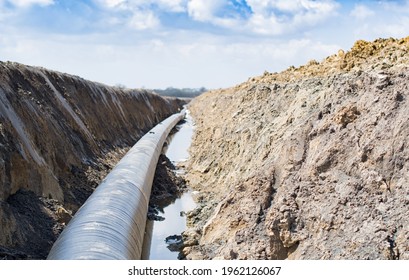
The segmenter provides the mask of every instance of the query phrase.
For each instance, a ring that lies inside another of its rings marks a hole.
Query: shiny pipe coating
[[[184,111],[171,116],[159,124],[142,137],[120,161],[101,183],[74,216],[52,247],[47,259],[54,260],[103,260],[140,259],[142,252],[144,234],[150,194],[157,162],[164,143],[170,131],[184,116]]]

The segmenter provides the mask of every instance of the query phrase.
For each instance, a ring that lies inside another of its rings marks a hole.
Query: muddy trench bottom
[[[184,245],[183,243],[182,232],[186,230],[186,213],[197,207],[192,193],[189,189],[183,177],[184,171],[183,164],[189,157],[188,149],[192,140],[193,132],[193,122],[188,113],[186,118],[176,126],[173,132],[168,138],[165,146],[159,159],[155,174],[149,205],[148,216],[145,231],[142,259],[149,260],[174,260],[183,258],[181,251]]]

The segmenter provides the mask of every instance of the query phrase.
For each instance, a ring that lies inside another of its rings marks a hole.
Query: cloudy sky
[[[14,61],[26,64],[40,66],[76,75],[110,85],[123,85],[134,88],[197,87],[217,88],[231,86],[261,74],[266,70],[272,72],[284,70],[292,65],[298,66],[312,59],[321,60],[341,49],[348,50],[357,39],[373,40],[379,37],[405,37],[409,35],[409,0],[383,1],[366,0],[356,1],[312,0],[82,0],[0,0],[0,61]]]

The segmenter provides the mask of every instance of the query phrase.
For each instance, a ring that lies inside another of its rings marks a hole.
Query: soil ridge
[[[342,50],[320,62],[312,61],[298,68],[292,67],[280,73],[267,73],[231,88],[211,91],[196,98],[190,103],[189,109],[196,123],[196,127],[187,168],[187,184],[200,193],[201,207],[188,214],[191,226],[185,233],[185,239],[192,239],[192,245],[183,249],[187,259],[409,259],[409,151],[407,144],[409,137],[409,37],[401,39],[379,39],[372,42],[359,41],[347,52]]]

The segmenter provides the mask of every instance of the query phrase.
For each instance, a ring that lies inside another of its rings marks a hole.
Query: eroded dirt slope
[[[190,246],[183,249],[188,259],[403,259],[409,259],[409,81],[409,38],[399,40],[381,39],[372,42],[358,41],[349,52],[340,51],[320,63],[313,61],[299,68],[292,67],[281,73],[266,73],[233,88],[209,92],[195,99],[189,106],[197,126],[192,146],[187,179],[190,186],[201,192],[201,206],[189,215],[191,227],[184,235]]]
[[[178,111],[183,103],[179,100],[163,98],[142,90],[128,90],[110,87],[84,80],[78,77],[10,62],[6,63],[0,62],[0,258],[45,258],[54,240],[70,217],[83,203],[106,174],[129,148],[146,132],[166,117]]]

